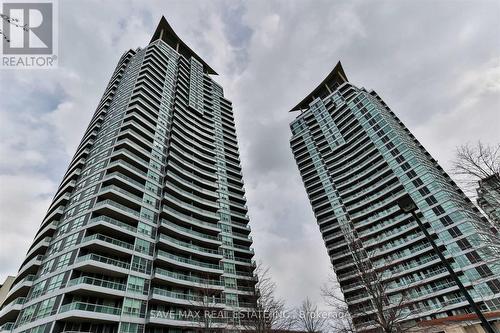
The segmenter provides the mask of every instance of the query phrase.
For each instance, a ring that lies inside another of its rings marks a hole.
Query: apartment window
[[[49,283],[46,292],[49,292],[53,290],[57,289],[61,286],[64,279],[65,273],[61,273],[53,277],[49,280]]]
[[[429,206],[431,206],[438,203],[437,202],[437,201],[435,197],[431,195],[432,196],[430,196],[427,198],[425,200]]]
[[[152,253],[152,244],[149,242],[145,240],[138,238],[136,238],[135,250],[143,253],[150,254]]]
[[[467,249],[472,248],[472,246],[468,240],[464,238],[463,239],[457,240],[456,243],[459,247],[463,251]]]
[[[404,171],[406,171],[410,169],[412,167],[406,162],[402,164],[401,167],[403,170]]]
[[[412,181],[413,185],[417,188],[423,185],[423,183],[421,179],[420,178],[416,178],[418,179],[415,179]]]
[[[143,293],[145,288],[145,279],[143,278],[138,277],[130,275],[128,277],[127,286],[127,290],[130,291],[137,293]]]
[[[466,254],[466,256],[469,260],[472,263],[476,263],[481,261],[482,260],[478,253],[476,251],[472,251],[472,252]]]
[[[153,234],[153,227],[149,225],[142,222],[139,222],[137,227],[137,231],[142,234],[149,235],[147,236],[152,236]]]
[[[141,317],[141,309],[142,301],[140,300],[129,298],[125,298],[123,302],[123,314],[132,316],[137,317]]]
[[[432,209],[435,215],[437,216],[441,215],[445,213],[444,209],[439,205],[437,206]]]
[[[459,237],[463,235],[461,231],[456,227],[453,227],[448,230],[448,231],[451,237],[455,238]]]
[[[409,179],[411,179],[417,177],[417,175],[415,171],[413,170],[411,170],[406,173],[408,174],[406,174]]]
[[[476,270],[480,275],[483,278],[493,275],[493,272],[485,265],[481,265],[483,266],[476,267]]]
[[[451,217],[447,215],[442,217],[441,216],[440,220],[443,225],[446,226],[453,224],[453,220],[450,218]]]

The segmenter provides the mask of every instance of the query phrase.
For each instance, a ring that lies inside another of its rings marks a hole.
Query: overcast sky
[[[161,16],[165,16],[179,36],[208,62],[220,75],[214,79],[224,86],[226,97],[233,101],[256,256],[271,267],[272,274],[279,286],[278,292],[293,306],[307,296],[320,302],[320,286],[328,279],[329,260],[289,147],[289,122],[295,117],[287,111],[313,89],[340,59],[350,81],[357,85],[376,90],[445,169],[449,167],[456,146],[480,139],[489,143],[500,142],[500,1],[318,1],[181,1],[60,1],[59,68],[54,70],[0,70],[0,280],[16,273],[119,58],[126,49],[146,46]]]

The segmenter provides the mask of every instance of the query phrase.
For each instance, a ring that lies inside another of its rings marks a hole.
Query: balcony
[[[173,303],[180,304],[190,305],[195,306],[207,306],[217,308],[217,307],[222,308],[226,305],[221,301],[221,298],[213,297],[206,297],[193,295],[182,293],[174,292],[158,288],[153,288],[151,292],[151,297],[157,299]],[[161,297],[155,297],[159,295]]]
[[[181,221],[197,226],[201,228],[210,230],[218,232],[220,232],[220,228],[217,224],[213,223],[209,223],[202,220],[183,213],[171,208],[164,205],[163,208],[163,212],[167,213],[167,215],[171,216],[171,217],[179,219]]]
[[[140,212],[123,205],[111,200],[107,199],[102,201],[97,202],[94,206],[95,209],[110,207],[113,209],[111,210],[117,210],[121,213],[125,214],[125,215],[130,217],[131,216],[135,218],[140,218]]]
[[[114,307],[95,304],[91,303],[77,302],[73,302],[61,306],[59,310],[59,314],[65,313],[68,317],[79,318],[87,320],[91,318],[107,320],[114,321],[119,321],[121,313],[121,308]],[[92,313],[94,314],[89,314],[89,312]]]
[[[125,284],[101,279],[84,276],[74,279],[68,281],[66,287],[71,287],[79,285],[85,285],[92,286],[98,288],[91,288],[91,290],[95,292],[98,289],[104,289],[104,292],[112,295],[116,295],[116,292],[121,291],[125,291],[126,287]]]
[[[158,250],[157,255],[157,260],[164,260],[169,263],[184,267],[195,269],[203,272],[205,271],[209,271],[214,273],[218,273],[222,274],[223,270],[219,264],[215,264],[203,262],[171,254],[162,250]]]
[[[195,245],[187,242],[181,241],[169,236],[162,234],[160,234],[158,239],[166,244],[171,245],[175,248],[181,249],[189,253],[195,253],[199,255],[207,256],[221,259],[222,255],[218,249],[211,249]]]
[[[107,244],[116,246],[117,247],[125,249],[130,251],[126,251],[124,252],[131,254],[131,251],[135,250],[134,249],[134,245],[121,240],[116,239],[102,234],[93,234],[95,235],[90,235],[82,239],[81,243],[83,247],[84,246],[88,243],[93,243],[102,244],[105,250],[113,250],[110,248],[108,248]]]
[[[121,271],[128,275],[128,271],[130,268],[130,264],[127,262],[102,256],[97,254],[92,253],[77,258],[74,264],[81,263],[83,267],[86,262],[90,262],[89,264],[94,268],[88,270],[102,273],[102,270],[106,269],[109,271],[116,272],[118,268],[123,270]]]
[[[92,225],[101,223],[104,224],[109,224],[113,226],[115,226],[128,231],[135,234],[137,232],[137,228],[118,220],[105,216],[100,216],[93,218],[89,221],[88,225]]]
[[[3,319],[15,319],[15,318],[25,302],[26,302],[26,298],[24,297],[20,297],[15,299],[11,302],[3,306],[1,310],[0,311],[0,317]]]
[[[200,232],[196,231],[192,229],[183,227],[171,222],[161,219],[161,226],[162,226],[181,235],[185,236],[205,242],[213,244],[220,245],[221,241],[219,240],[218,236],[210,235]]]
[[[35,278],[35,274],[31,274],[26,276],[22,279],[14,284],[13,284],[6,297],[3,302],[10,300],[9,299],[16,296],[20,296],[17,294],[24,294],[21,290],[25,288],[29,289],[33,284],[33,282]]]
[[[224,284],[219,280],[209,279],[205,279],[195,276],[182,274],[180,273],[174,272],[160,268],[156,268],[154,271],[156,277],[180,284],[189,286],[193,286],[202,288],[207,289],[211,289],[224,290]]]
[[[181,207],[187,210],[208,218],[211,218],[215,220],[214,222],[218,220],[219,218],[218,214],[212,211],[200,208],[194,205],[181,200],[176,198],[172,195],[165,193],[164,198],[169,201],[174,203],[180,207]]]

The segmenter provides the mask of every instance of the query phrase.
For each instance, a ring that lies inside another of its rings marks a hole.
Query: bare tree
[[[340,286],[335,275],[330,275],[328,283],[324,284],[321,289],[321,294],[326,304],[335,310],[335,316],[329,320],[326,323],[331,333],[356,333],[357,331],[350,315],[347,303],[342,295]]]
[[[393,285],[390,273],[382,267],[375,267],[370,253],[364,249],[361,241],[352,234],[347,234],[346,238],[350,251],[353,265],[357,274],[357,281],[365,296],[366,300],[355,304],[347,302],[339,292],[340,286],[333,277],[330,284],[322,287],[322,293],[327,303],[344,311],[348,310],[352,318],[352,322],[348,317],[341,321],[338,320],[329,324],[338,332],[347,333],[356,332],[361,329],[366,329],[370,327],[375,327],[377,331],[385,333],[398,333],[419,331],[416,325],[410,320],[410,316],[415,313],[407,306],[412,302],[406,291],[391,292]],[[386,262],[384,266],[391,263]]]
[[[296,316],[297,323],[297,327],[302,330],[309,333],[317,333],[321,332],[325,329],[326,325],[327,319],[324,314],[318,311],[318,306],[312,303],[309,298],[306,298],[298,309]]]
[[[214,284],[215,280],[212,279],[208,273],[197,281],[199,285],[197,289],[197,294],[192,297],[189,301],[192,306],[197,309],[193,314],[193,316],[198,323],[198,327],[197,332],[210,333],[219,333],[223,331],[222,326],[222,322],[225,320],[223,310],[223,304],[220,290],[214,288]]]
[[[470,144],[466,144],[458,147],[456,151],[456,156],[452,165],[452,171],[461,185],[469,196],[475,197],[477,185],[480,180],[491,177],[490,181],[496,184],[496,188],[500,188],[500,144],[492,145],[486,145],[479,141],[474,145]]]
[[[468,196],[473,198],[477,196],[478,182],[481,182],[488,196],[493,197],[492,203],[499,199],[493,198],[500,198],[500,144],[494,145],[486,145],[479,141],[475,145],[467,144],[461,146],[457,148],[456,158],[453,162],[453,172],[459,182]],[[484,235],[480,241],[488,246],[487,255],[494,259],[496,266],[500,260],[500,220],[496,217],[495,213],[484,209],[491,223],[483,223]],[[478,223],[482,218],[478,217]],[[493,210],[498,209],[493,206]]]
[[[253,306],[242,324],[246,330],[257,333],[266,333],[275,330],[290,330],[294,325],[294,319],[290,314],[285,305],[285,301],[276,295],[276,284],[270,275],[269,268],[259,263],[253,272],[257,279],[254,290],[255,290],[253,297],[255,301]]]

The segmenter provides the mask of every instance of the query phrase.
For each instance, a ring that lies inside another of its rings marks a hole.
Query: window
[[[447,215],[442,217],[441,216],[440,220],[443,225],[446,226],[453,224],[453,220],[450,218],[451,217]]]
[[[460,230],[457,227],[453,227],[448,230],[448,231],[451,237],[455,238],[459,237],[463,235]]]
[[[464,238],[465,239],[461,239],[456,242],[459,247],[461,250],[465,250],[471,248],[472,246],[468,240]]]
[[[437,216],[441,215],[445,213],[444,209],[439,205],[437,206],[432,209],[435,215]]]
[[[141,309],[142,301],[137,299],[125,298],[123,302],[123,314],[138,317],[142,316],[141,315]]]
[[[430,192],[426,186],[425,186],[420,189],[419,190],[420,195],[423,197],[424,197],[429,194],[430,194]]]
[[[146,224],[142,222],[139,222],[137,228],[138,232],[146,235],[151,236],[153,235],[153,227]]]
[[[485,265],[481,265],[483,266],[476,267],[476,271],[480,274],[480,276],[484,278],[485,277],[491,276],[493,274],[491,270]]]
[[[135,246],[135,250],[143,253],[150,254],[152,253],[152,247],[151,243],[145,240],[138,238],[136,238]]]
[[[61,273],[51,278],[47,288],[47,291],[45,292],[49,292],[56,289],[60,288],[64,279],[64,277],[65,273]]]
[[[130,275],[128,276],[127,287],[128,291],[131,291],[136,293],[140,293],[142,294],[144,292],[145,280],[146,279]]]
[[[435,197],[431,195],[432,196],[430,196],[427,198],[425,200],[429,206],[431,206],[438,203],[437,202],[437,201]]]

